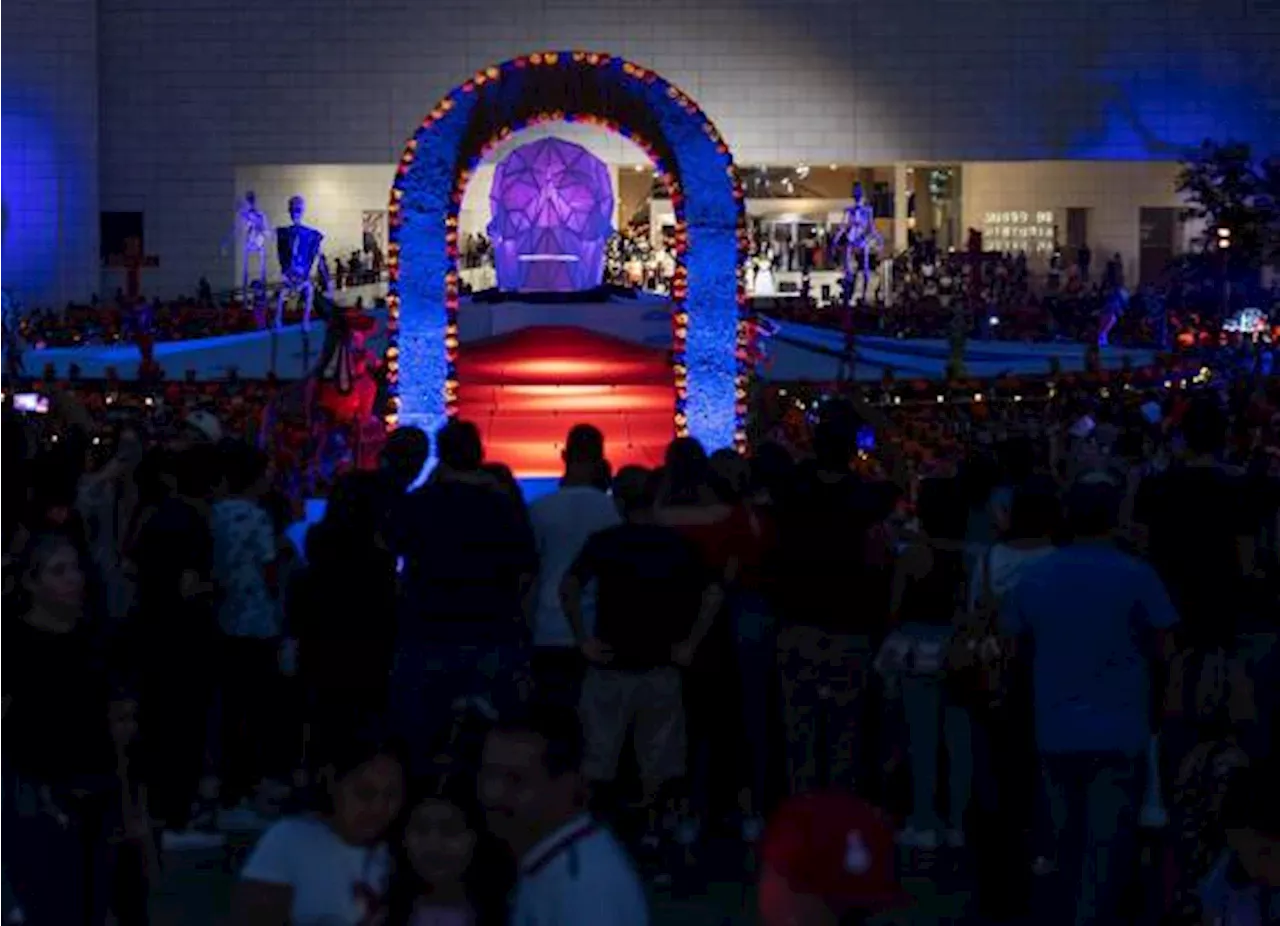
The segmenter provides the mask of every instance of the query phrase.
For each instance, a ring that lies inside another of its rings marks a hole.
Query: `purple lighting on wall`
[[[513,150],[497,165],[490,196],[492,218],[487,230],[494,246],[498,286],[505,291],[567,292],[591,289],[602,283],[606,245],[612,230],[614,199],[609,171],[603,162],[578,145],[554,137],[529,143]]]

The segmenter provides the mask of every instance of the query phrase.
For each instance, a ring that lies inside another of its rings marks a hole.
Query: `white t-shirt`
[[[575,819],[546,838],[522,858],[510,926],[649,926],[647,902],[640,880],[625,850],[612,835],[586,814]]]
[[[534,620],[534,644],[538,646],[572,646],[576,643],[560,602],[560,584],[590,535],[620,522],[620,516],[612,499],[602,491],[587,485],[562,488],[534,502],[530,509],[530,518],[540,562],[537,603]],[[584,595],[584,620],[588,634],[594,629],[594,599]]]
[[[358,926],[364,922],[386,892],[390,871],[389,853],[384,843],[374,847],[358,847],[345,844],[325,822],[312,817],[297,817],[280,821],[267,830],[249,857],[240,874],[241,879],[291,887],[293,894],[290,922],[295,926]]]

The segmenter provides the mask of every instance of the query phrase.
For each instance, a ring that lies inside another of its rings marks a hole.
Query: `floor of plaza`
[[[231,926],[230,907],[234,877],[231,856],[225,849],[208,852],[187,852],[167,855],[165,876],[152,897],[152,926]],[[725,843],[715,849],[718,858],[708,862],[705,888],[700,882],[685,892],[689,896],[674,896],[671,891],[650,890],[652,926],[750,926],[758,921],[753,913],[754,895],[747,883],[749,865],[743,865],[740,846]],[[978,922],[965,917],[970,893],[962,875],[953,870],[931,876],[906,877],[902,880],[916,902],[911,909],[879,918],[876,922],[898,926],[926,926]]]

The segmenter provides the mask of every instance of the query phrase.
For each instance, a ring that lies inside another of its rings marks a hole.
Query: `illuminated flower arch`
[[[651,71],[606,53],[543,51],[484,69],[440,100],[408,142],[400,160],[390,200],[388,380],[391,392],[387,424],[417,425],[432,434],[457,408],[456,356],[458,348],[458,216],[467,182],[485,153],[518,131],[543,122],[573,122],[594,125],[628,137],[645,151],[669,189],[676,217],[676,270],[673,285],[673,375],[675,383],[674,434],[695,436],[710,449],[743,445],[750,332],[742,320],[743,290],[741,268],[747,247],[742,190],[729,150],[713,124],[689,97]]]

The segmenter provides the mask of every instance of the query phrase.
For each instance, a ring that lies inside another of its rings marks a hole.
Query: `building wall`
[[[439,97],[483,66],[535,49],[583,47],[610,51],[657,70],[693,96],[715,120],[741,163],[877,164],[1037,159],[1173,159],[1180,146],[1209,136],[1241,138],[1274,149],[1280,136],[1280,6],[1273,0],[1078,0],[994,4],[981,0],[652,0],[639,9],[624,0],[490,0],[484,4],[390,0],[283,0],[272,5],[240,0],[101,0],[102,209],[145,210],[148,245],[164,262],[153,278],[164,292],[189,287],[201,273],[224,285],[233,278],[234,257],[222,247],[235,198],[237,169],[264,164],[390,164],[413,128]],[[631,163],[639,155],[619,141],[613,163]]]
[[[1030,241],[1052,241],[1052,231],[1056,226],[1059,243],[1066,243],[1067,208],[1088,209],[1088,243],[1095,256],[1095,270],[1116,252],[1124,259],[1127,280],[1136,279],[1139,250],[1139,214],[1142,207],[1179,208],[1186,205],[1174,190],[1178,164],[1167,162],[1080,162],[1046,161],[1014,163],[975,162],[963,164],[961,186],[961,214],[963,227],[982,229],[988,246],[1001,236],[1008,240],[1018,232],[999,232],[1001,228],[1028,229]]]
[[[27,305],[61,305],[71,299],[86,296],[96,288],[99,274],[98,232],[99,228],[98,163],[97,0],[6,0],[3,7],[0,94],[3,124],[0,185],[5,225],[2,259],[3,285]]]

